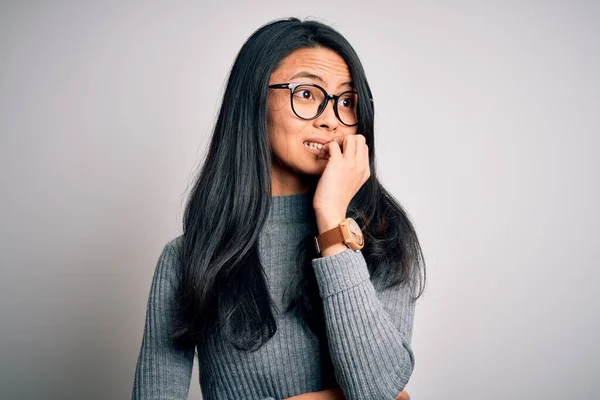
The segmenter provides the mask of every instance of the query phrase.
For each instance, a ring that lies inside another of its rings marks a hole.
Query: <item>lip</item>
[[[305,142],[311,142],[316,143],[325,144],[331,141],[330,139],[326,139],[317,137],[310,137],[312,138],[307,138],[303,140],[303,144]]]

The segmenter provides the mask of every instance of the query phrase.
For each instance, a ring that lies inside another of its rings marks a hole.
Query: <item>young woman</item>
[[[411,342],[415,302],[422,292],[426,273],[417,235],[403,208],[384,188],[375,175],[373,98],[357,53],[337,31],[321,23],[293,18],[270,23],[257,30],[243,45],[232,68],[206,160],[189,197],[183,221],[183,234],[166,244],[157,263],[149,298],[145,329],[135,375],[133,399],[186,399],[196,350],[201,388],[204,400],[237,399],[384,399],[409,398],[404,389],[415,366]]]

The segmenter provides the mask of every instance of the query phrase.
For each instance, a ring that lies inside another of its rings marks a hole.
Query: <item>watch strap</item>
[[[325,249],[335,244],[340,243],[346,244],[340,227],[339,225],[334,228],[322,233],[315,238],[315,242],[317,253],[321,253]]]

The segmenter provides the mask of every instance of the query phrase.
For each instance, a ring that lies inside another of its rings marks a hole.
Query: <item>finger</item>
[[[370,169],[369,152],[368,147],[365,143],[364,148],[364,158],[365,172],[364,181],[366,182],[369,178],[371,174]]]
[[[356,140],[355,135],[349,134],[344,136],[343,147],[343,155],[346,157],[356,158]]]
[[[357,135],[356,152],[356,156],[357,164],[359,165],[363,165],[368,164],[368,146],[366,145],[366,141],[362,135]]]
[[[340,147],[337,141],[333,140],[329,142],[328,141],[327,146],[330,158],[335,158],[340,157],[342,156],[342,152]]]
[[[362,165],[363,160],[365,157],[365,141],[361,139],[360,140],[360,135],[356,135],[356,161],[357,165]]]
[[[330,142],[323,144],[318,155],[317,154],[317,158],[321,159],[325,159],[325,160],[329,159],[330,155],[330,151],[329,146]]]
[[[357,162],[361,162],[363,157],[364,157],[365,150],[367,149],[366,144],[366,139],[363,135],[357,134],[356,136],[355,134],[356,142],[356,152]]]
[[[363,172],[363,183],[369,177],[370,173],[369,158],[368,151],[368,147],[365,142],[364,136],[358,134],[356,158],[357,166],[362,168]]]
[[[334,138],[333,137],[332,141],[336,141],[342,152],[343,150],[343,148],[344,136],[339,136]]]

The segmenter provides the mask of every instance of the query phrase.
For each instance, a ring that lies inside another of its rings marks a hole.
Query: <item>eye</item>
[[[305,101],[315,101],[319,100],[322,96],[318,95],[317,90],[316,88],[304,86],[303,87],[299,87],[294,91],[294,95],[295,99]]]
[[[339,103],[342,107],[347,108],[355,108],[356,104],[355,105],[356,102],[353,96],[351,95],[350,95],[340,98]]]
[[[296,94],[303,99],[308,100],[312,99],[313,97],[313,96],[310,90],[306,89],[302,89],[298,91],[297,90]]]

